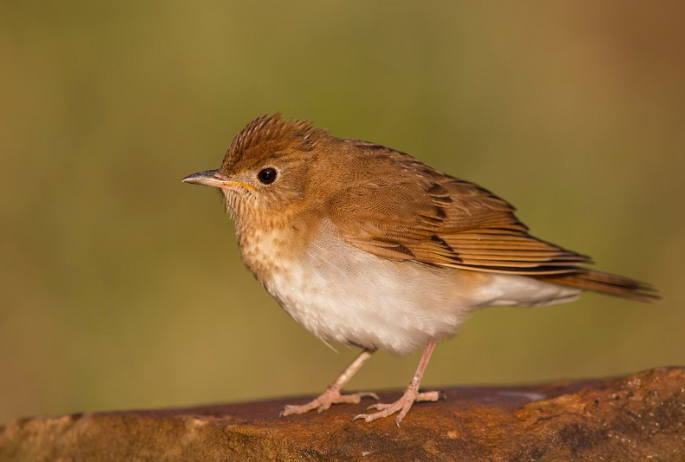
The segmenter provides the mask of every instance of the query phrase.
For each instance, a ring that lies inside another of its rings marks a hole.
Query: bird
[[[394,415],[398,427],[415,402],[438,402],[440,392],[419,390],[421,379],[438,341],[451,337],[468,312],[491,306],[546,306],[573,301],[586,290],[644,302],[660,301],[660,296],[653,285],[588,268],[591,258],[530,235],[528,227],[516,218],[514,206],[483,187],[441,172],[410,155],[372,142],[335,137],[306,120],[288,119],[277,113],[258,116],[235,136],[218,169],[199,172],[183,178],[182,182],[219,188],[226,210],[234,222],[241,258],[255,277],[295,321],[324,342],[336,342],[361,348],[361,353],[322,394],[305,404],[284,406],[281,416],[326,410],[338,403],[360,403],[362,398],[379,398],[372,392],[342,394],[342,389],[369,358],[380,349],[400,356],[424,348],[416,371],[403,395],[396,402],[372,404],[366,413],[353,417],[368,422]]]

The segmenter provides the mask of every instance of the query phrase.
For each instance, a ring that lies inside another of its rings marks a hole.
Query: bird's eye
[[[274,182],[277,176],[277,172],[275,168],[268,167],[259,171],[258,176],[259,181],[264,184],[270,184]]]

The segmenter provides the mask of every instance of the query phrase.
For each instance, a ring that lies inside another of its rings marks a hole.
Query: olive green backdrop
[[[343,345],[337,354],[294,323],[260,287],[239,261],[232,225],[215,191],[181,184],[182,176],[218,166],[235,133],[260,113],[282,111],[286,116],[308,118],[335,135],[371,140],[406,151],[453,175],[479,183],[518,205],[519,215],[538,236],[595,257],[599,268],[654,282],[668,299],[661,305],[648,305],[589,294],[573,304],[541,309],[490,309],[473,314],[454,339],[440,344],[424,379],[426,388],[463,384],[525,383],[552,379],[610,376],[658,366],[685,363],[685,37],[683,2],[398,2],[394,1],[228,2],[40,2],[4,0],[0,12],[0,423],[21,416],[96,410],[190,405],[316,393],[322,390],[357,352]],[[419,357],[395,358],[383,353],[371,360],[350,385],[353,389],[405,387]]]

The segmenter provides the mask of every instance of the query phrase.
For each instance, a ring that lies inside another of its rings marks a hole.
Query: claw
[[[389,416],[395,413],[399,412],[396,418],[396,423],[398,427],[415,402],[419,402],[428,401],[433,402],[437,401],[442,397],[444,397],[444,393],[435,391],[419,393],[415,389],[408,388],[400,399],[392,403],[376,403],[367,407],[367,410],[375,410],[379,412],[368,414],[360,414],[354,417],[352,420],[362,419],[366,422],[370,422],[382,418]]]
[[[343,403],[356,404],[360,403],[362,398],[368,398],[379,399],[375,393],[369,392],[362,392],[345,395],[342,395],[338,389],[326,389],[321,395],[309,402],[302,405],[286,405],[279,415],[279,417],[283,417],[294,414],[302,414],[315,409],[320,413],[329,409],[334,404],[339,404]]]

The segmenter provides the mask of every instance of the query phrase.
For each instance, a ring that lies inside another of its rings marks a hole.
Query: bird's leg
[[[370,397],[379,400],[378,396],[374,393],[370,392],[362,392],[345,395],[340,394],[341,389],[355,374],[376,350],[365,349],[343,372],[334,383],[327,387],[325,391],[319,396],[306,404],[300,405],[288,405],[281,411],[280,416],[287,416],[293,414],[302,414],[316,408],[319,413],[330,408],[332,404],[345,403],[358,404],[363,397]]]
[[[396,423],[399,427],[401,421],[409,411],[414,402],[429,401],[437,401],[440,397],[440,393],[435,391],[419,393],[419,385],[432,353],[436,345],[436,341],[432,340],[427,345],[422,356],[417,369],[408,387],[402,397],[394,403],[388,404],[384,404],[380,403],[372,405],[367,409],[375,409],[379,411],[374,413],[357,415],[353,420],[359,419],[363,419],[367,422],[386,417],[395,413],[400,412],[396,418]]]

